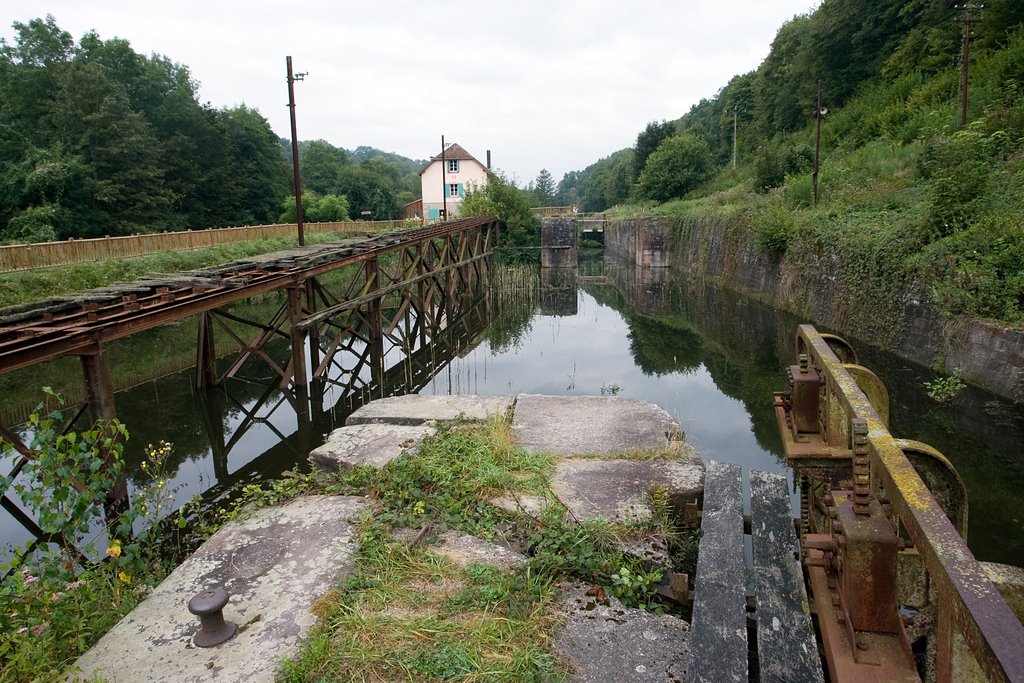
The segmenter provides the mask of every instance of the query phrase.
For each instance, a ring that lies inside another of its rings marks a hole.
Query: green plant
[[[640,609],[648,609],[653,607],[649,602],[652,591],[652,586],[660,582],[662,574],[660,570],[649,572],[641,572],[631,571],[628,566],[624,566],[611,575],[613,594],[626,604],[634,605]]]
[[[87,431],[62,433],[63,414],[57,409],[49,410],[41,403],[29,418],[27,427],[33,433],[29,446],[33,454],[16,480],[11,475],[0,480],[0,494],[12,490],[34,514],[41,530],[56,542],[63,571],[71,576],[82,554],[95,555],[94,534],[96,523],[103,516],[103,504],[121,476],[123,444],[129,436],[125,427],[116,420],[97,424]],[[21,457],[13,447],[4,443],[4,459]],[[48,386],[43,390],[50,401],[60,404],[61,400]],[[122,536],[131,531],[130,519],[128,528],[118,528]]]
[[[601,395],[605,395],[614,396],[618,395],[622,389],[619,385],[615,383],[609,384],[602,384],[600,391]]]
[[[108,518],[103,513],[108,493],[120,479],[123,469],[122,454],[128,439],[127,429],[117,421],[100,423],[87,431],[60,433],[64,416],[41,403],[28,420],[33,455],[16,479],[5,477],[0,488],[16,493],[35,516],[47,542],[14,556],[8,572],[0,582],[0,655],[4,662],[0,681],[39,680],[40,676],[61,671],[138,603],[168,570],[155,552],[159,518],[169,509],[173,497],[162,468],[172,446],[165,442],[145,447],[141,465],[145,477],[127,507],[119,513],[108,505]],[[9,443],[3,443],[4,459],[22,457]],[[60,396],[44,387],[48,402],[60,404]]]
[[[956,397],[962,390],[966,388],[966,384],[961,379],[961,372],[960,368],[956,368],[949,376],[939,377],[924,383],[928,396],[937,402],[942,403],[947,403]]]
[[[766,210],[758,211],[752,219],[754,233],[759,246],[770,253],[779,254],[785,253],[795,229],[793,214],[780,204],[772,203]]]

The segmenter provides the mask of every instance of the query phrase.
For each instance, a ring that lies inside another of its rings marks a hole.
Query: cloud
[[[545,167],[558,179],[634,142],[637,134],[650,120],[676,119],[702,98],[711,97],[734,75],[756,68],[782,22],[810,8],[811,0],[726,0],[703,4],[642,0],[627,3],[598,0],[475,2],[397,0],[284,3],[263,0],[210,2],[157,0],[141,5],[108,0],[50,0],[47,11],[77,39],[92,28],[104,39],[122,37],[140,54],[158,53],[187,66],[200,84],[200,99],[218,108],[244,103],[260,110],[280,136],[289,134],[284,56],[292,54],[296,70],[310,75],[295,87],[300,139],[321,138],[346,149],[365,144],[419,159],[436,154],[442,133],[480,158],[491,149],[497,166],[526,182]],[[3,26],[41,16],[36,2],[15,0],[4,3]]]

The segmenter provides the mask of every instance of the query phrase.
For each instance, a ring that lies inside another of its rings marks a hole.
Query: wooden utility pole
[[[293,177],[295,197],[297,230],[299,246],[304,246],[304,229],[301,196],[301,188],[297,142],[297,134],[293,83],[298,80],[303,80],[306,73],[293,74],[292,67],[292,56],[286,56],[290,117],[293,170]]]
[[[448,217],[447,212],[447,186],[446,179],[447,171],[445,153],[445,140],[443,134],[441,138],[442,186],[443,211],[443,220],[446,221]]]
[[[813,202],[815,206],[818,201],[818,186],[820,151],[820,142],[821,122],[827,110],[823,105],[823,81],[819,79],[817,89],[817,107],[815,111],[816,125],[816,137],[814,166],[812,175],[813,193]]]
[[[963,29],[962,38],[961,73],[961,81],[960,85],[961,95],[961,113],[960,126],[964,128],[967,124],[968,112],[968,84],[971,29],[971,25],[979,19],[975,13],[983,9],[984,5],[967,3],[955,7],[962,11],[961,20]]]
[[[732,166],[733,171],[735,171],[737,166],[737,110],[734,106],[733,127],[733,143]]]

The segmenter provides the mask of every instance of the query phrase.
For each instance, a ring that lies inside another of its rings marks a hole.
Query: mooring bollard
[[[229,595],[224,588],[214,588],[202,592],[193,597],[188,604],[189,611],[200,618],[200,630],[195,634],[193,641],[196,646],[205,648],[215,646],[224,642],[234,636],[238,629],[237,623],[225,621],[222,610],[229,600]]]

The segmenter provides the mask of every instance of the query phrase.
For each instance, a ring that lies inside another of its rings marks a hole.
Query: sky
[[[705,3],[682,0],[397,0],[221,1],[6,0],[0,8],[0,37],[13,38],[12,23],[53,14],[58,26],[77,39],[92,29],[103,39],[124,38],[138,54],[159,54],[187,67],[199,86],[200,101],[219,109],[243,104],[258,109],[280,137],[290,137],[285,56],[293,56],[294,71],[308,74],[294,86],[299,140],[321,139],[350,150],[363,145],[421,160],[439,154],[442,134],[484,162],[490,149],[493,167],[523,185],[546,168],[558,182],[567,171],[580,170],[617,150],[631,146],[648,122],[677,119],[703,98],[710,98],[735,75],[755,69],[767,55],[777,29],[786,21],[815,7],[817,0],[715,0]]]

